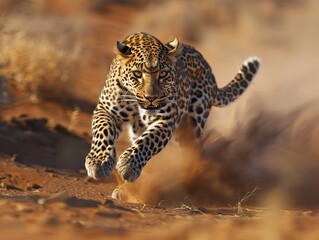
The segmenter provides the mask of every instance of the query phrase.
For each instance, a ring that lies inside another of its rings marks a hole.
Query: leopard
[[[86,157],[85,164],[88,176],[94,179],[99,179],[112,175],[113,169],[117,171],[121,179],[126,182],[135,182],[141,174],[143,168],[153,156],[159,153],[168,143],[174,132],[184,131],[184,122],[190,126],[194,142],[200,142],[206,122],[209,116],[211,107],[223,107],[235,101],[250,85],[260,66],[260,60],[256,57],[250,57],[244,62],[236,75],[228,84],[221,88],[218,88],[214,75],[210,66],[201,53],[191,46],[181,42],[176,38],[165,44],[151,34],[139,32],[130,35],[122,41],[118,41],[114,47],[115,55],[108,73],[92,118],[92,142],[90,151]],[[121,133],[127,127],[131,144],[117,159],[115,144]]]

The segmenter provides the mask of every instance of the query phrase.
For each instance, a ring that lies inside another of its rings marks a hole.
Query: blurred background
[[[202,149],[190,151],[171,144],[151,161],[134,187],[139,198],[148,203],[157,203],[162,199],[188,200],[197,205],[235,205],[249,192],[254,192],[254,197],[244,204],[309,208],[319,206],[319,146],[319,81],[318,77],[319,35],[319,2],[314,0],[223,0],[202,0],[198,1],[184,0],[117,0],[0,0],[0,82],[2,119],[8,120],[13,116],[25,113],[35,117],[44,117],[65,125],[78,134],[84,134],[90,140],[90,119],[113,56],[114,44],[133,32],[142,31],[151,33],[165,43],[176,37],[185,43],[195,46],[204,56],[211,66],[220,87],[228,83],[236,73],[245,59],[250,56],[258,56],[262,62],[261,69],[252,85],[240,99],[228,107],[220,109],[213,108],[208,121]],[[129,144],[122,138],[119,143],[119,149],[123,150]],[[75,123],[71,121],[74,111],[80,112]],[[83,164],[85,154],[76,160]]]

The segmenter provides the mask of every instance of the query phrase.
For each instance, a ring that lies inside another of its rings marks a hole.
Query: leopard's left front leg
[[[165,147],[172,135],[173,131],[175,127],[175,122],[173,117],[163,117],[158,119],[148,126],[148,128],[144,131],[142,135],[137,138],[131,147],[124,152],[120,156],[116,167],[122,178],[128,181],[132,182],[136,180],[139,176],[143,167],[145,166],[148,160],[159,152]]]

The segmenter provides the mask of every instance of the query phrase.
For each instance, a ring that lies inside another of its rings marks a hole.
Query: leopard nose
[[[144,96],[148,101],[152,102],[157,98],[159,97],[154,95],[148,96],[149,95],[144,95]]]

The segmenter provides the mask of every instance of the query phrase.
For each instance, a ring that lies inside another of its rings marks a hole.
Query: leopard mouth
[[[138,95],[135,96],[135,97],[140,107],[146,110],[156,110],[161,108],[166,105],[166,98],[164,97],[160,97],[152,99],[144,97],[142,97]]]
[[[139,104],[141,108],[145,109],[146,110],[157,110],[163,107],[164,105],[165,107],[165,103],[164,101],[158,102],[156,102],[156,104],[150,102],[142,101],[138,101]]]
[[[141,107],[142,108],[146,110],[156,110],[161,108],[163,106],[161,105],[157,104],[159,105],[147,104],[146,102],[146,105],[144,101],[143,103],[139,103],[139,104]]]
[[[160,106],[148,105],[150,106],[144,107],[146,106],[141,106],[143,109],[148,110],[156,110],[160,109]]]

